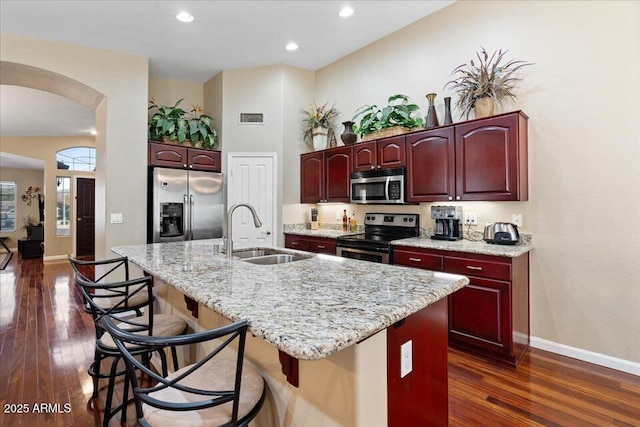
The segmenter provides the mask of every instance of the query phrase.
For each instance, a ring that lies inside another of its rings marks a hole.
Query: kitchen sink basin
[[[240,258],[240,261],[261,265],[275,265],[312,258],[312,255],[294,254],[283,252],[273,249],[252,249],[250,250],[244,250],[234,251],[233,256]]]

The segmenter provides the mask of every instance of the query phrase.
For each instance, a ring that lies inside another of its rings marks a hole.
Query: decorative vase
[[[451,97],[446,97],[444,98],[445,110],[445,114],[444,125],[448,125],[453,123],[452,118],[451,107],[450,103],[451,101]]]
[[[425,128],[439,126],[439,124],[434,103],[437,94],[434,93],[426,94],[429,104],[427,116],[425,122]]]
[[[494,107],[494,102],[493,98],[489,97],[485,97],[483,98],[475,99],[474,110],[476,118],[481,118],[488,117],[493,115]]]
[[[313,145],[315,150],[323,150],[327,148],[328,144],[328,129],[324,127],[314,127],[312,130],[312,135]]]
[[[357,135],[355,134],[353,130],[353,126],[355,123],[351,121],[346,121],[342,123],[345,127],[344,132],[340,135],[341,139],[345,145],[349,145],[355,143],[357,139]]]

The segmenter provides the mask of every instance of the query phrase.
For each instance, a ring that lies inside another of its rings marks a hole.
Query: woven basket
[[[361,138],[361,142],[369,141],[388,137],[400,135],[411,132],[411,129],[406,127],[400,126],[395,126],[393,127],[386,128],[376,131],[372,132],[366,135]]]

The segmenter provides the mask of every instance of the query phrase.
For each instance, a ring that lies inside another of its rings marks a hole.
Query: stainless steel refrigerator
[[[224,215],[223,182],[221,173],[163,168],[156,167],[149,170],[148,221],[148,243],[206,239],[222,237]]]

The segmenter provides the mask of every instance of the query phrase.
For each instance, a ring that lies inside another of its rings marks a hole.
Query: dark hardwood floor
[[[106,380],[101,386],[101,393],[94,412],[87,410],[87,403],[92,391],[92,382],[85,370],[93,357],[94,330],[90,314],[83,311],[80,296],[71,283],[72,271],[67,262],[43,266],[42,259],[23,259],[15,255],[5,270],[0,271],[0,402],[2,406],[0,426],[84,426],[99,425],[106,386]],[[452,349],[449,353],[449,419],[452,426],[640,426],[640,378],[539,350],[530,351],[517,369]],[[128,420],[131,426],[135,424],[134,413],[130,407]],[[27,408],[29,413],[16,415],[17,410]],[[117,416],[111,423],[114,427],[120,424]],[[34,408],[43,409],[42,413],[34,413]]]

